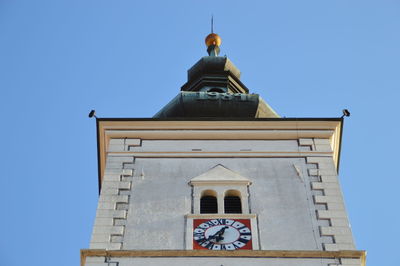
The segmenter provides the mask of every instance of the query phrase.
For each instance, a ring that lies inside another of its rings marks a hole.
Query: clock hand
[[[229,228],[228,226],[224,226],[224,227],[219,230],[219,231],[214,234],[209,236],[207,240],[210,240],[215,239],[217,243],[218,242],[224,239],[224,237],[222,236],[227,228]]]
[[[216,236],[216,241],[218,242],[224,239],[224,237],[222,236],[225,232],[225,230],[229,227],[227,226],[223,227],[218,233],[217,238]]]
[[[216,234],[216,235],[220,235],[224,234],[225,230],[229,228],[228,226],[225,226],[219,230]]]

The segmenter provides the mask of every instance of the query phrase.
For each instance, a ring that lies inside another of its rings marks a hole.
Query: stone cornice
[[[145,140],[298,140],[301,138],[316,138],[329,139],[333,152],[298,151],[286,152],[276,152],[272,151],[258,152],[209,152],[205,151],[199,152],[183,152],[185,153],[163,151],[146,153],[144,152],[137,152],[133,153],[134,156],[143,157],[172,157],[187,157],[191,156],[195,157],[208,156],[216,157],[220,156],[249,157],[289,157],[317,155],[324,156],[332,156],[337,168],[339,161],[342,119],[306,119],[266,119],[244,120],[225,120],[221,121],[211,120],[170,120],[148,119],[97,119],[99,178],[99,186],[104,172],[106,156],[108,151],[108,143],[111,138],[135,138]]]
[[[333,258],[333,259],[337,258],[360,259],[360,266],[365,266],[366,256],[366,252],[357,250],[324,251],[314,250],[246,250],[224,251],[198,250],[108,250],[110,251],[105,250],[83,249],[81,252],[81,266],[85,266],[86,257],[119,257],[117,258],[126,257],[236,257],[259,258]]]

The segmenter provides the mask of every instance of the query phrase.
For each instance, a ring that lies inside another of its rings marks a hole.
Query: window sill
[[[252,219],[257,218],[257,214],[242,214],[238,213],[236,214],[188,214],[187,213],[186,218],[191,219],[204,219],[211,218],[209,219],[216,218],[233,218],[240,219],[238,218],[245,219]]]

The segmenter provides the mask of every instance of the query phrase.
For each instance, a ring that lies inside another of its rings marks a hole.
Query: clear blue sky
[[[313,0],[271,1],[178,1],[32,0],[0,0],[0,128],[1,150],[0,199],[1,213],[0,264],[10,266],[19,265],[62,266],[79,265],[79,249],[88,248],[98,197],[95,121],[88,119],[87,114],[94,107],[99,117],[150,117],[176,95],[186,80],[186,70],[205,54],[204,37],[209,33],[211,12],[215,17],[215,30],[222,38],[221,55],[226,54],[242,70],[242,80],[252,92],[260,94],[280,115],[290,117],[339,117],[343,108],[351,110],[351,117],[346,119],[342,147],[340,178],[357,248],[368,251],[368,265],[399,265],[398,242],[400,235],[399,192],[400,182],[399,166],[400,4],[399,0],[361,1],[342,0],[330,1]]]

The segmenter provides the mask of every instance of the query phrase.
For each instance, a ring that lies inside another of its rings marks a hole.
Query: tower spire
[[[219,46],[221,45],[221,39],[219,35],[215,33],[214,33],[213,29],[214,23],[213,16],[212,14],[211,21],[211,33],[206,37],[205,42],[207,47],[207,51],[210,57],[211,56],[218,56],[220,50]]]

